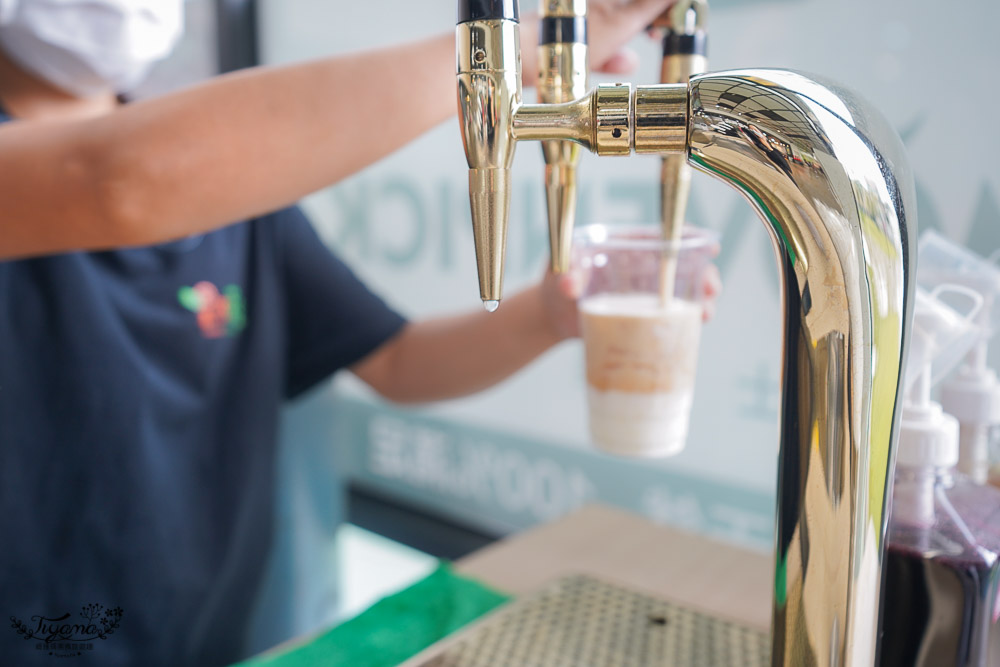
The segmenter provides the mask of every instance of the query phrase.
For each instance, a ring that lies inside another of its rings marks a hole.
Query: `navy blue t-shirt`
[[[97,253],[78,253],[0,263],[0,613],[0,665],[219,665],[237,661],[271,541],[276,429],[281,403],[371,352],[401,329],[405,321],[362,285],[321,242],[302,213],[295,207],[186,241],[156,247]],[[58,655],[81,654],[59,662]]]

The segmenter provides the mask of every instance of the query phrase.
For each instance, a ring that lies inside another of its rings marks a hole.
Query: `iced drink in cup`
[[[603,450],[622,455],[652,457],[670,456],[682,450],[686,440],[693,395],[703,310],[702,301],[706,272],[719,247],[716,233],[687,227],[680,241],[672,244],[661,239],[658,226],[620,226],[592,225],[579,228],[574,238],[573,268],[582,274],[584,284],[579,306],[585,353],[590,431],[592,440]],[[673,295],[660,294],[662,262],[672,262],[676,270]]]

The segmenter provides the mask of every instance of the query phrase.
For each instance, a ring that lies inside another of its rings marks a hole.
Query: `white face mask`
[[[105,92],[126,92],[144,78],[153,64],[167,56],[178,40],[183,30],[183,0],[0,0],[0,47],[21,66],[54,85],[77,97],[86,97]]]

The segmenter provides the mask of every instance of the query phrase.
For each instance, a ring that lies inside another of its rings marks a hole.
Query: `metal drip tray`
[[[513,603],[467,630],[441,652],[425,660],[411,663],[415,667],[769,667],[770,634],[719,619],[586,576],[578,575],[560,580],[539,594]]]

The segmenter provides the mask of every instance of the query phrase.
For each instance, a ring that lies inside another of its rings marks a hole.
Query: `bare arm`
[[[205,231],[241,218],[273,210],[356,171],[387,154],[448,117],[455,109],[452,35],[445,35],[426,41],[383,50],[279,68],[263,68],[221,77],[179,93],[131,105],[96,118],[72,122],[19,122],[0,126],[0,201],[4,202],[0,225],[0,258],[70,250],[153,243]]]
[[[449,33],[420,42],[285,67],[258,68],[217,78],[184,91],[127,106],[99,117],[73,121],[30,121],[4,124],[0,129],[0,259],[68,251],[150,244],[208,231],[233,221],[274,210],[359,170],[405,144],[456,112],[453,33]],[[591,4],[591,61],[596,70],[626,72],[635,62],[618,51],[665,7],[669,0],[606,1]],[[524,82],[530,83],[536,70],[537,17],[524,16],[521,23]]]
[[[560,341],[575,334],[576,313],[573,282],[565,281],[557,285],[557,279],[549,275],[544,282],[508,298],[497,312],[491,314],[481,310],[468,314],[411,323],[398,335],[351,368],[353,372],[386,399],[406,403],[441,400],[469,394],[489,387],[508,377]]]

